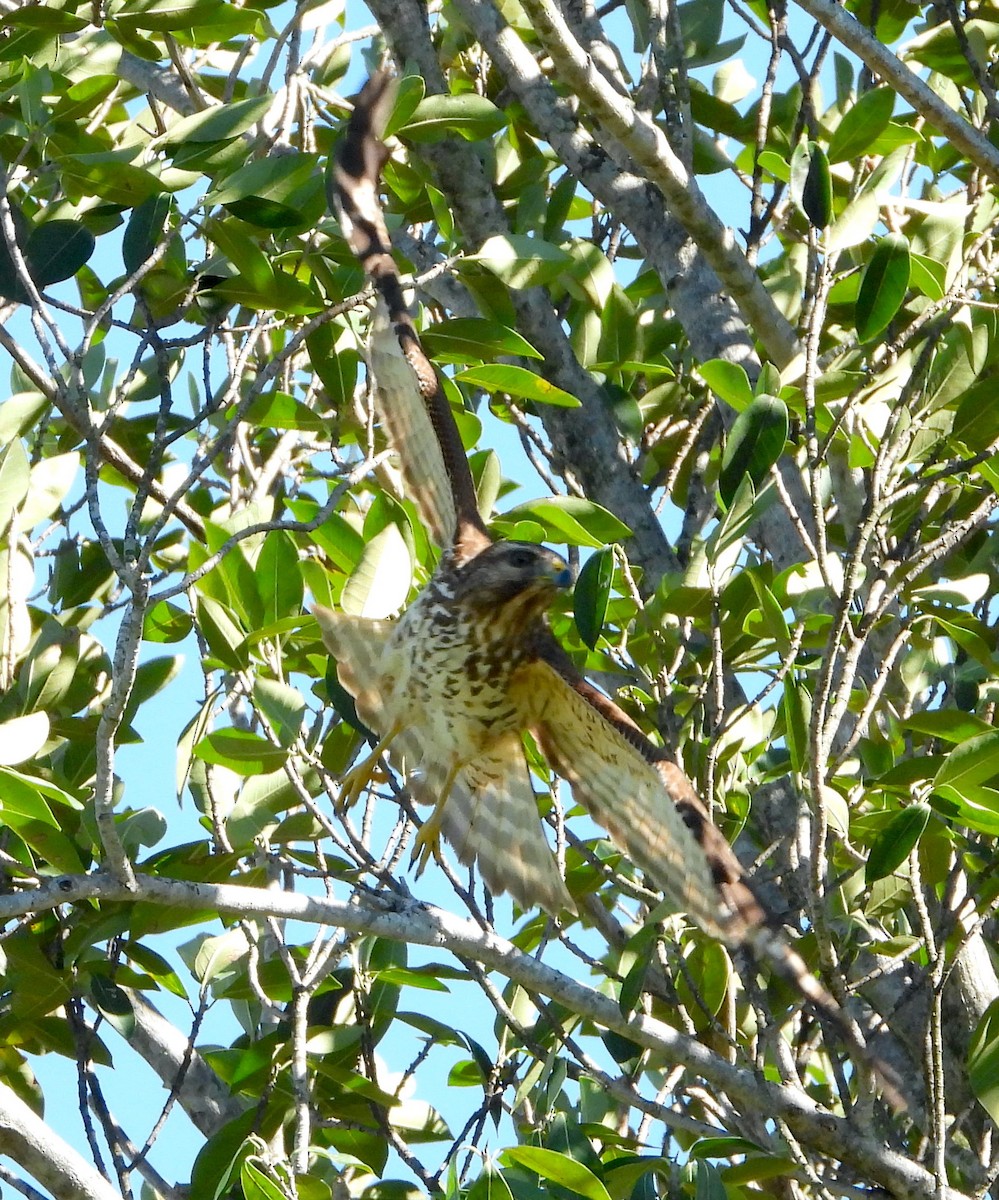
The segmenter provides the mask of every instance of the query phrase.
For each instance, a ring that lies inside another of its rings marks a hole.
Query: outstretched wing
[[[451,545],[455,535],[457,524],[451,485],[443,455],[412,366],[404,354],[384,299],[379,295],[369,330],[367,354],[373,376],[378,418],[391,446],[397,451],[407,497],[412,499],[434,542],[442,549]]]
[[[354,699],[359,717],[370,729],[383,734],[388,724],[383,710],[386,690],[382,682],[386,668],[385,653],[394,625],[392,621],[366,618],[334,611],[316,604],[311,611],[319,624],[323,642],[335,659],[340,681]]]
[[[524,910],[539,905],[555,918],[564,910],[576,914],[576,906],[563,881],[540,820],[520,735],[513,731],[496,741],[488,751],[465,765],[458,775],[444,811],[443,832],[462,862],[469,866],[474,860],[487,886],[494,892],[508,892]]]
[[[729,940],[733,935],[733,923],[739,920],[719,892],[707,855],[685,822],[657,770],[621,732],[551,664],[537,659],[518,670],[512,688],[530,715],[540,746],[554,768],[571,784],[575,797],[679,908],[689,913],[707,932]]]
[[[378,197],[381,169],[388,154],[379,137],[390,111],[394,92],[392,77],[381,71],[372,76],[358,97],[335,162],[333,198],[348,242],[378,291],[379,298],[371,329],[368,359],[373,372],[380,419],[391,442],[400,455],[400,464],[407,489],[440,548],[448,548],[471,532],[485,536],[485,526],[479,514],[474,484],[458,431],[435,369],[421,346],[404,294]]]

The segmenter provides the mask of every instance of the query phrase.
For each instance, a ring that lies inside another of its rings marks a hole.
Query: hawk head
[[[525,616],[540,613],[547,608],[558,591],[570,587],[573,573],[561,556],[541,545],[516,541],[492,543],[456,571],[454,599],[479,609],[515,606]]]

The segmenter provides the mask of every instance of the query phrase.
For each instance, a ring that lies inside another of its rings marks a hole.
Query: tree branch
[[[103,872],[89,876],[62,876],[33,890],[0,897],[0,920],[48,910],[63,904],[95,900],[134,903],[136,899],[187,910],[207,910],[249,917],[302,921],[439,949],[474,960],[532,991],[564,1004],[569,1010],[692,1070],[746,1111],[763,1112],[785,1121],[796,1137],[813,1151],[842,1161],[901,1200],[964,1200],[964,1193],[947,1188],[942,1197],[932,1174],[847,1119],[821,1109],[805,1094],[791,1087],[774,1084],[723,1059],[692,1038],[655,1019],[637,1013],[625,1018],[616,1001],[521,952],[510,942],[470,922],[414,901],[379,910],[327,898],[252,888],[234,884],[201,884],[137,875],[134,893]]]
[[[958,151],[966,155],[995,182],[999,182],[999,152],[986,136],[972,126],[947,104],[923,81],[843,8],[829,0],[797,0],[799,5],[845,46],[857,54],[874,73],[883,79],[912,105],[914,109],[951,142]]]
[[[0,1153],[9,1156],[60,1200],[121,1200],[119,1192],[90,1164],[60,1137],[22,1100],[6,1084],[0,1083]]]

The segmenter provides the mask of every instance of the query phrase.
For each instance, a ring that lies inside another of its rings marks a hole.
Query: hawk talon
[[[455,780],[461,768],[461,764],[457,763],[449,771],[432,813],[420,828],[414,846],[411,862],[417,863],[416,876],[420,876],[432,857],[441,863],[440,842],[445,806]]]
[[[421,826],[414,844],[411,862],[415,867],[415,874],[418,879],[432,858],[440,862],[441,858],[440,838],[441,834],[441,821],[442,809],[439,805],[429,819]]]
[[[382,756],[399,731],[399,726],[393,725],[389,732],[381,738],[369,754],[360,759],[341,777],[339,792],[334,804],[335,810],[339,813],[343,813],[355,803],[365,789],[369,788],[380,763]]]

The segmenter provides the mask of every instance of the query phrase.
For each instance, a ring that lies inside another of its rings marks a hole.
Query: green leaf
[[[96,1006],[112,1023],[117,1030],[126,1038],[130,1035],[135,1026],[135,1018],[133,1004],[124,989],[102,974],[93,974],[90,981],[90,994]]]
[[[366,544],[357,566],[345,584],[341,601],[344,611],[353,615],[374,618],[388,617],[400,609],[407,598],[412,581],[412,562],[409,548],[398,527],[394,522],[390,522]]]
[[[240,1181],[245,1200],[287,1200],[286,1193],[248,1158],[242,1164],[240,1171]]]
[[[556,496],[524,503],[506,512],[501,523],[504,529],[522,522],[538,522],[546,531],[549,538],[575,545],[588,546],[598,549],[608,544],[621,541],[631,536],[631,531],[607,510],[591,501],[574,497]]]
[[[33,528],[38,522],[46,520],[55,514],[72,489],[80,468],[79,452],[72,451],[64,454],[56,454],[37,461],[31,468],[30,485],[20,511],[20,520],[24,529]]]
[[[231,174],[206,196],[206,203],[223,205],[239,218],[266,229],[279,229],[307,222],[313,214],[317,216],[324,203],[322,192],[322,179],[317,155],[296,153],[252,161]],[[279,308],[283,306],[275,300],[272,307]]]
[[[0,527],[7,528],[12,513],[19,508],[27,494],[30,482],[30,465],[22,442],[19,437],[8,445],[0,454]]]
[[[719,480],[719,492],[726,507],[730,506],[743,477],[748,476],[757,490],[781,454],[788,436],[789,418],[786,403],[775,397],[762,395],[754,398],[750,404],[736,419],[729,433],[724,452]]]
[[[747,373],[741,365],[721,359],[714,359],[701,364],[697,369],[698,373],[712,391],[736,411],[741,412],[749,406],[753,399],[753,392]]]
[[[326,432],[330,425],[329,419],[321,415],[305,404],[285,392],[277,391],[255,397],[243,413],[243,419],[253,425],[266,428],[322,433]]]
[[[126,20],[137,28],[146,30],[167,31],[192,28],[211,18],[223,7],[221,0],[133,0],[119,19]]]
[[[600,637],[606,616],[614,574],[614,552],[609,546],[594,552],[586,561],[580,571],[574,590],[574,616],[583,642],[593,650]]]
[[[561,1153],[541,1147],[522,1145],[505,1149],[499,1157],[505,1165],[522,1166],[546,1179],[590,1200],[610,1200],[609,1194],[600,1179],[584,1165]]]
[[[94,236],[80,222],[69,220],[52,220],[43,223],[34,228],[29,235],[24,249],[25,259],[34,282],[41,288],[72,277],[91,258],[96,244]]]
[[[580,401],[574,396],[557,387],[538,375],[522,367],[502,364],[488,364],[467,369],[454,376],[455,381],[477,387],[492,393],[505,393],[516,399],[533,401],[566,408],[580,407]]]
[[[863,342],[871,340],[884,331],[901,307],[905,299],[909,281],[910,267],[909,241],[903,234],[888,234],[880,240],[863,274],[855,308],[858,338]]]
[[[164,193],[149,198],[132,210],[122,240],[122,254],[126,272],[132,274],[148,259],[158,244],[173,204],[172,198]]]
[[[220,603],[208,596],[198,595],[196,599],[197,606],[196,621],[212,655],[226,666],[238,670],[244,670],[249,664],[249,658],[244,645],[244,634],[233,618],[229,610]]]
[[[514,330],[498,322],[475,317],[450,319],[427,327],[421,332],[421,340],[428,355],[437,362],[446,363],[478,362],[508,356],[540,359],[544,356]]]
[[[0,722],[0,764],[11,766],[25,762],[39,754],[49,737],[50,724],[48,715],[43,712],[35,712]]]
[[[931,810],[927,804],[915,803],[894,814],[886,826],[881,830],[870,849],[864,877],[868,886],[892,873],[907,860],[911,851],[920,838],[928,823]]]
[[[282,530],[271,530],[267,534],[256,564],[254,574],[264,607],[263,620],[268,626],[283,618],[301,612],[304,596],[304,586],[298,553],[291,535]]]
[[[509,1185],[501,1173],[496,1171],[486,1158],[482,1171],[466,1193],[465,1200],[513,1200],[513,1194]]]
[[[965,786],[980,784],[999,776],[999,731],[993,731],[973,738],[951,749],[934,779],[934,786],[948,784],[959,790]]]
[[[192,615],[187,611],[168,601],[160,601],[145,613],[143,625],[143,638],[151,642],[170,643],[182,641],[190,632],[194,623]]]
[[[481,141],[489,138],[508,123],[505,113],[485,97],[472,92],[456,96],[444,94],[431,95],[421,100],[404,126],[396,132],[408,140],[422,142],[433,142],[456,134],[470,141]]]
[[[558,247],[541,239],[521,234],[497,234],[487,239],[476,254],[468,256],[462,261],[482,264],[509,287],[520,289],[543,284],[558,276],[571,262],[570,256]]]
[[[894,109],[895,91],[888,87],[879,87],[865,93],[843,116],[829,142],[828,157],[831,163],[854,160],[868,153],[872,145],[889,124]]]
[[[244,729],[226,728],[211,732],[194,747],[194,755],[206,762],[226,767],[242,777],[271,773],[281,767],[287,758],[287,750],[280,746],[276,746],[258,735]]]
[[[238,137],[262,119],[274,102],[274,98],[270,93],[241,101],[222,104],[180,119],[168,128],[161,140],[165,147],[170,148],[192,143],[210,143]]]
[[[833,214],[832,199],[832,186],[829,162],[823,150],[815,142],[802,142],[794,150],[791,160],[790,191],[792,199],[815,228],[822,230],[831,223]]]
[[[994,1000],[985,1011],[972,1037],[968,1052],[967,1062],[969,1083],[976,1098],[995,1121],[999,1121],[999,1000]]]
[[[935,785],[931,802],[933,807],[951,820],[992,836],[999,836],[999,792],[996,788],[974,783],[963,782],[958,786],[947,783]]]
[[[289,747],[300,733],[305,710],[305,702],[297,689],[285,683],[258,675],[253,682],[253,703],[267,719],[280,745]]]
[[[59,823],[54,816],[40,789],[27,777],[0,767],[0,821],[16,828],[26,819],[46,824],[54,828],[59,828]]]

